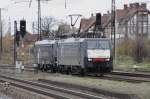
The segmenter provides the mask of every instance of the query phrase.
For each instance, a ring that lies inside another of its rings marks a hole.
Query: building
[[[147,7],[146,3],[133,3],[128,5],[126,4],[125,4],[123,9],[116,9],[116,38],[129,38],[133,39],[137,37],[141,37],[150,38],[150,12],[147,8]],[[84,19],[86,18],[81,19],[80,27],[79,31],[80,35],[85,35],[85,36],[89,34],[89,33],[93,33],[94,27],[95,29],[96,17],[92,15],[93,13],[89,19]],[[107,13],[102,15],[101,20],[103,31],[106,37],[111,37],[111,13],[107,12]]]

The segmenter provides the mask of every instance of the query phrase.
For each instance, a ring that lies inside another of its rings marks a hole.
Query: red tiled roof
[[[109,18],[109,15],[108,14],[104,14],[101,18],[101,23],[103,24],[107,22]]]
[[[116,15],[117,21],[119,21],[123,19],[124,17],[128,12],[127,10],[121,9],[117,9],[116,11]]]
[[[89,19],[84,19],[86,18],[82,19],[81,18],[80,27],[80,32],[84,32],[88,31],[88,29],[92,26],[93,26],[94,23],[95,25],[96,18],[94,16]]]
[[[80,32],[84,32],[88,31],[88,29],[94,25],[96,21],[96,17],[94,16],[93,16],[88,19],[84,19],[86,18],[81,19],[80,26]],[[106,23],[108,20],[109,16],[106,14],[102,16],[101,19],[102,24]]]
[[[24,41],[27,42],[33,42],[37,41],[38,37],[38,34],[32,34],[28,32],[27,32],[25,36],[24,37]]]
[[[123,22],[127,21],[131,18],[139,11],[145,11],[149,13],[150,13],[150,11],[145,7],[143,7],[139,6],[138,8],[134,7],[132,8],[128,7],[127,9],[117,9],[116,12],[116,17],[118,22]],[[89,28],[93,26],[94,25],[96,21],[96,17],[92,16],[91,18],[87,19],[83,18],[85,19],[81,19],[80,28],[80,32],[87,32]],[[112,14],[104,14],[101,18],[102,26],[104,27],[108,25],[111,21],[111,16],[110,15]]]

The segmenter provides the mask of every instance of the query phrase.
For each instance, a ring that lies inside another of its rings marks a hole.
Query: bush
[[[121,55],[130,56],[137,62],[142,62],[144,60],[150,60],[150,41],[149,39],[145,39],[133,40],[129,39],[123,42],[117,46],[117,54],[123,56]]]
[[[132,56],[133,52],[134,46],[133,47],[134,43],[133,40],[128,39],[128,40],[123,42],[117,46],[117,52],[119,55]]]
[[[146,53],[145,54],[145,58],[149,60],[150,62],[150,39],[147,39],[144,41],[145,43],[144,47],[145,46],[144,48],[146,49],[144,49]]]

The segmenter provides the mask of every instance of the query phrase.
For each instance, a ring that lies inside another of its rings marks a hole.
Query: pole
[[[66,10],[67,6],[66,0],[65,1],[65,8]]]
[[[116,58],[116,32],[115,34],[116,31],[115,26],[116,28],[115,23],[115,13],[116,15],[115,10],[116,10],[115,7],[115,0],[112,0],[112,7],[111,11],[112,9],[111,14],[111,42],[112,40],[112,35],[114,35],[113,44],[114,45],[113,50],[113,57],[115,61]]]
[[[1,15],[2,17],[1,12],[1,7],[0,10],[0,31],[1,35],[0,33],[1,39],[1,43],[0,41],[1,46],[0,50],[2,54],[3,47],[2,45],[3,39],[2,41],[3,36],[2,38],[3,34],[2,36],[2,22]]]
[[[9,32],[11,35],[11,20],[9,16]]]
[[[40,0],[38,0],[38,38],[40,39],[39,26],[39,4]]]
[[[14,66],[16,63],[17,56],[16,47],[16,38],[17,26],[17,21],[14,21]]]
[[[35,34],[34,27],[34,23],[33,21],[32,26],[33,34]]]
[[[116,11],[115,4],[115,0],[114,1],[114,59],[116,64],[116,22],[115,24],[116,21],[115,19],[116,17],[115,9]]]
[[[39,40],[41,40],[41,7],[40,0],[38,0],[38,30]]]

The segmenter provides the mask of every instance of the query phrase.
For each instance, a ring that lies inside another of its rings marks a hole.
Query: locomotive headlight
[[[108,58],[104,60],[109,61],[110,61],[110,58]]]
[[[90,58],[88,58],[88,61],[92,61],[92,59]]]

